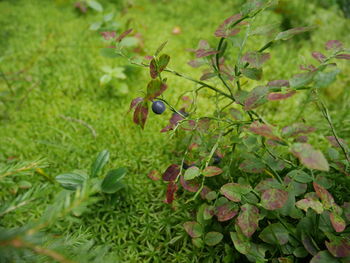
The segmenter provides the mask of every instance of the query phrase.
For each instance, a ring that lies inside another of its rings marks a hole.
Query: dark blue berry
[[[182,166],[183,169],[186,170],[190,167],[189,166],[188,164],[184,162]]]
[[[156,114],[161,114],[165,111],[166,107],[164,103],[161,101],[154,101],[152,105],[152,111]]]
[[[214,165],[218,165],[221,161],[221,158],[219,156],[215,155],[214,157],[213,155],[213,163]]]

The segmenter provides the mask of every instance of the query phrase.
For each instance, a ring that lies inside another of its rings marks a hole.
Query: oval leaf
[[[122,167],[123,168],[120,168],[112,170],[109,171],[106,176],[102,182],[101,187],[102,192],[111,194],[116,192],[123,187],[120,181],[126,174],[127,173],[127,169]]]
[[[107,162],[108,162],[109,158],[110,155],[108,150],[104,150],[100,152],[96,158],[94,163],[93,164],[91,168],[91,177],[96,177],[101,171]]]
[[[268,210],[275,210],[283,207],[283,206],[286,202],[288,198],[288,192],[283,190],[277,189],[270,189],[263,191],[261,198],[261,203],[264,208]]]
[[[205,244],[207,244],[209,246],[214,246],[220,243],[220,242],[223,238],[223,234],[222,234],[218,232],[208,232],[205,236],[204,240]]]
[[[224,171],[220,168],[215,166],[209,166],[205,168],[202,173],[203,173],[204,176],[209,177],[215,176],[220,174]]]

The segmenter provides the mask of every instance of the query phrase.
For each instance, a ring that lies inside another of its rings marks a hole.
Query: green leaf
[[[283,245],[287,243],[289,239],[289,234],[286,228],[280,223],[274,223],[276,224],[271,224],[264,228],[262,232],[260,233],[259,238],[265,242],[274,245]]]
[[[251,246],[251,245],[248,238],[241,233],[240,234],[240,229],[236,227],[238,231],[239,232],[230,232],[230,236],[236,250],[241,253],[246,255],[247,254],[249,253]]]
[[[297,202],[296,201],[296,206],[300,209],[304,210],[306,213],[309,208],[313,209],[316,213],[321,214],[322,214],[324,210],[323,207],[322,203],[317,200],[314,200],[306,198],[307,199],[302,199]]]
[[[110,58],[115,58],[120,57],[120,54],[117,53],[115,48],[104,48],[100,49],[100,54],[105,57]]]
[[[111,194],[117,192],[122,186],[122,184],[120,184],[120,180],[126,175],[127,171],[127,169],[122,167],[123,168],[120,168],[112,170],[109,171],[106,176],[102,182],[101,187],[102,192]]]
[[[96,158],[94,163],[93,164],[91,168],[91,177],[97,177],[100,172],[108,161],[109,159],[109,155],[110,155],[108,150],[104,150],[100,152]]]
[[[215,166],[209,166],[205,168],[202,173],[203,173],[204,176],[209,177],[215,176],[220,174],[224,171],[220,168]]]
[[[107,74],[103,75],[100,79],[100,85],[103,86],[110,82],[112,78],[111,75]]]
[[[193,166],[189,168],[188,168],[185,173],[184,175],[184,179],[188,181],[189,180],[191,180],[199,176],[200,174],[200,169],[198,167],[194,166]]]
[[[283,207],[283,206],[286,202],[288,199],[288,192],[284,190],[276,189],[270,189],[263,191],[263,192],[261,196],[261,203],[264,208],[268,210],[275,210]]]
[[[237,224],[240,228],[243,234],[247,237],[251,237],[254,233],[258,227],[259,217],[259,209],[256,207],[252,205],[248,204],[243,204],[245,205],[241,206],[241,210],[239,215],[236,221]]]
[[[74,172],[63,174],[61,174],[55,177],[56,181],[64,188],[68,190],[75,190],[80,187],[82,187],[85,182],[87,181],[88,177],[89,176],[85,173],[81,171],[74,171]]]
[[[291,38],[295,35],[309,31],[315,28],[316,27],[301,27],[297,28],[293,28],[279,33],[275,38],[276,42],[278,40],[287,40]]]
[[[158,62],[158,71],[159,73],[163,71],[167,66],[170,60],[170,56],[165,54],[163,54],[159,57]]]
[[[245,97],[244,105],[244,109],[246,110],[250,110],[256,108],[261,105],[269,101],[267,97],[269,93],[269,87],[263,86],[259,86],[255,88]]]
[[[293,255],[297,257],[298,258],[303,258],[307,256],[308,254],[308,253],[305,249],[304,247],[298,247],[293,251]]]
[[[139,39],[135,37],[129,36],[130,37],[125,37],[121,40],[120,45],[122,47],[130,48],[135,47],[139,44]]]
[[[250,192],[253,189],[249,186],[251,185],[242,185],[235,183],[227,183],[221,187],[220,192],[222,194],[227,198],[232,201],[236,202],[240,202],[241,200],[241,196]]]
[[[201,236],[203,233],[203,229],[201,225],[195,221],[188,221],[183,224],[183,226],[185,230],[192,238],[196,238]]]
[[[103,7],[102,6],[98,1],[94,0],[87,0],[87,5],[91,8],[98,12],[102,12],[103,11]]]
[[[222,234],[218,232],[208,232],[205,236],[204,240],[205,244],[207,244],[209,246],[214,246],[218,244],[219,244],[223,237],[223,234]]]
[[[311,83],[312,82],[315,75],[315,72],[306,72],[308,73],[303,73],[295,75],[289,80],[290,86],[292,88],[298,88],[303,87]]]
[[[163,49],[166,45],[168,41],[166,41],[162,43],[157,49],[154,55],[155,57],[158,56],[158,55]]]
[[[315,86],[318,88],[324,88],[328,86],[333,83],[336,79],[336,77],[341,71],[341,70],[337,68],[337,69],[327,72],[317,72],[314,79],[315,83]]]
[[[339,262],[338,260],[331,255],[328,251],[324,250],[319,252],[311,259],[310,263],[335,263]]]
[[[318,150],[315,150],[310,144],[304,143],[294,143],[291,148],[291,152],[300,160],[300,162],[310,169],[314,169],[324,171],[328,171],[329,169],[329,165],[322,152]]]
[[[153,79],[148,83],[147,88],[147,95],[146,99],[148,100],[152,100],[159,96],[167,89],[167,85],[159,80],[160,79]]]
[[[102,22],[98,21],[99,22],[92,23],[89,28],[91,30],[95,31],[99,29],[102,25]]]
[[[260,80],[262,77],[263,72],[262,69],[252,68],[245,68],[241,69],[242,74],[246,77],[253,80]]]
[[[115,78],[120,79],[126,79],[127,77],[124,72],[125,70],[125,68],[123,67],[116,67],[112,69],[111,70],[110,74]]]
[[[313,180],[312,176],[308,174],[301,170],[294,170],[290,172],[287,175],[291,178],[300,183],[309,183],[313,181]]]

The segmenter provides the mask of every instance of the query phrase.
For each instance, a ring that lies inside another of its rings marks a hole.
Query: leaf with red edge
[[[261,123],[257,121],[255,121],[250,125],[249,130],[250,131],[253,133],[257,134],[270,139],[276,140],[280,140],[280,138],[274,134],[273,128],[269,126],[269,125]]]
[[[272,93],[268,94],[267,99],[268,97],[268,100],[272,101],[288,99],[289,98],[296,94],[296,92],[297,91],[294,90],[290,91],[286,93]]]
[[[313,27],[300,27],[296,28],[293,28],[279,33],[275,38],[276,42],[278,40],[287,40],[298,34],[310,31],[311,30],[315,28]]]
[[[261,80],[263,72],[262,69],[254,68],[244,68],[242,69],[241,70],[242,74],[246,77],[253,80]]]
[[[314,188],[317,195],[321,200],[323,204],[325,209],[329,209],[335,206],[335,202],[333,196],[328,192],[329,191],[317,183],[315,182],[313,182],[313,188]]]
[[[244,62],[248,62],[247,63],[254,68],[260,68],[262,65],[264,63],[271,58],[269,53],[264,53],[258,52],[254,51],[256,52],[248,52],[245,54],[244,55],[241,60]]]
[[[267,85],[267,86],[272,87],[289,87],[289,85],[290,85],[288,80],[272,80],[274,81],[269,81]]]
[[[249,93],[245,99],[244,104],[244,110],[250,110],[262,105],[268,101],[267,96],[269,92],[269,87],[263,86],[259,86],[255,88]]]
[[[204,240],[206,245],[207,244],[209,246],[214,246],[220,243],[220,242],[223,238],[223,234],[219,233],[221,232],[216,232],[212,231],[214,232],[209,232],[206,234]]]
[[[314,58],[321,63],[323,63],[326,58],[327,57],[320,52],[312,52],[312,54],[313,58]]]
[[[170,204],[174,201],[175,195],[176,192],[178,188],[177,184],[171,181],[172,182],[169,182],[167,187],[166,198],[165,203]]]
[[[292,154],[298,158],[302,164],[304,164],[307,168],[312,169],[314,169],[324,171],[328,171],[329,169],[329,165],[326,159],[321,151],[317,150],[314,149],[310,144],[304,143],[294,143],[291,148],[291,150]]]
[[[195,166],[193,166],[189,167],[185,172],[184,177],[186,180],[191,180],[199,176],[200,174],[200,170],[199,168]]]
[[[239,33],[241,29],[237,28],[232,28],[232,24],[236,22],[243,17],[242,16],[241,14],[236,14],[228,18],[216,29],[215,34],[216,37],[224,37],[233,36]]]
[[[350,60],[350,54],[339,54],[334,57],[337,59],[341,59]]]
[[[215,176],[220,174],[224,171],[220,168],[215,166],[209,166],[205,168],[202,173],[204,176],[209,177]]]
[[[340,258],[349,257],[350,255],[350,239],[345,237],[336,237],[330,242],[326,241],[325,243],[328,250],[334,257]]]
[[[159,73],[163,71],[167,66],[170,60],[170,56],[166,54],[163,54],[159,57],[158,62],[158,71]]]
[[[341,216],[334,212],[331,212],[330,215],[330,220],[333,227],[335,231],[339,233],[344,231],[346,227],[346,223],[345,221]]]
[[[236,202],[240,202],[241,200],[241,196],[249,193],[252,189],[250,185],[241,185],[237,183],[228,183],[224,185],[223,185],[220,190],[220,193],[230,200]]]
[[[183,224],[183,226],[185,230],[192,238],[196,238],[202,236],[203,232],[203,228],[200,224],[195,221],[188,221]]]
[[[268,210],[275,210],[283,207],[286,202],[288,199],[288,192],[284,190],[276,189],[269,189],[264,191],[263,190],[261,197],[261,203],[264,208]]]
[[[133,29],[129,29],[125,31],[116,39],[116,42],[119,42],[123,39],[133,31]]]
[[[325,47],[327,50],[340,50],[344,47],[343,46],[342,42],[341,42],[337,40],[328,40],[330,41],[326,42]]]
[[[183,175],[182,177],[181,175],[180,180],[180,182],[183,188],[188,191],[191,192],[197,192],[199,190],[200,186],[200,185],[192,180],[185,180]]]
[[[328,251],[324,250],[323,251],[319,251],[311,260],[310,263],[327,263],[340,262],[332,256]]]
[[[166,170],[163,174],[163,180],[166,181],[175,181],[177,177],[180,173],[180,169],[179,165],[175,164],[171,164]]]
[[[142,130],[144,127],[147,119],[148,113],[148,105],[147,101],[143,101],[139,103],[138,103],[135,109],[133,119],[134,123],[141,126]]]
[[[228,202],[215,208],[215,215],[216,215],[219,222],[222,222],[230,220],[238,214],[238,208],[235,204],[231,202]]]
[[[200,193],[202,199],[206,199],[207,194],[211,192],[211,189],[209,187],[205,186],[204,186]]]
[[[252,159],[247,159],[242,162],[239,166],[239,168],[243,171],[250,173],[261,173],[263,172],[265,168],[265,164],[258,159],[256,158],[250,158]]]
[[[195,53],[197,58],[200,58],[209,56],[214,55],[218,53],[219,52],[213,49],[207,49],[209,50],[203,49],[197,49]]]
[[[282,135],[288,137],[293,137],[297,136],[301,134],[307,134],[315,131],[316,130],[314,127],[306,126],[305,124],[301,123],[293,123],[292,125],[284,127],[282,130]]]
[[[238,217],[236,222],[237,224],[240,228],[243,234],[248,237],[251,237],[254,233],[258,227],[259,217],[259,209],[255,206],[248,204],[243,204],[245,205],[241,206],[241,210]]]
[[[167,85],[159,80],[160,79],[153,79],[148,83],[147,88],[147,95],[146,100],[152,100],[159,96],[167,89]]]
[[[305,86],[309,84],[313,81],[315,75],[315,71],[309,71],[311,72],[302,73],[294,75],[289,81],[290,85],[290,87],[295,88],[300,88]]]
[[[108,31],[104,32],[99,33],[102,35],[105,40],[109,40],[115,38],[116,36],[116,32],[111,31]]]
[[[161,175],[157,170],[153,170],[151,171],[146,175],[152,180],[155,181],[157,181],[161,179]]]
[[[268,178],[261,181],[256,185],[254,189],[259,192],[261,193],[266,190],[273,188],[281,188],[283,187],[281,183],[279,183],[276,179],[272,178]]]
[[[338,144],[338,142],[336,138],[333,136],[326,136],[327,139],[333,147],[340,147],[340,146],[339,143],[343,146],[344,148],[348,148],[348,146],[345,140],[344,140],[340,138],[338,138],[339,142]]]
[[[204,60],[198,59],[194,59],[196,60],[192,60],[187,63],[188,65],[194,68],[197,68],[206,64],[206,61]]]
[[[149,66],[150,70],[150,75],[153,79],[157,78],[158,74],[158,72],[157,63],[155,58],[154,57],[151,61]]]
[[[134,99],[131,101],[130,107],[128,112],[129,112],[133,109],[140,103],[145,99],[141,97],[138,97]]]
[[[162,132],[166,132],[174,129],[175,127],[178,123],[180,121],[184,119],[181,115],[177,113],[173,113],[173,114],[169,121],[171,123],[165,127],[160,131]]]

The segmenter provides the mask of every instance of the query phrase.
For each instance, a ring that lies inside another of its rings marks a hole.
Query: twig
[[[80,124],[84,126],[90,130],[94,138],[98,137],[97,136],[97,134],[94,128],[89,124],[82,120],[73,118],[68,116],[60,115],[61,118],[67,121],[75,122]]]
[[[14,206],[11,206],[9,207],[4,211],[0,213],[0,217],[1,217],[10,212],[16,210],[16,209],[26,205],[36,199],[37,198],[32,198],[34,199],[27,200],[20,203]]]

